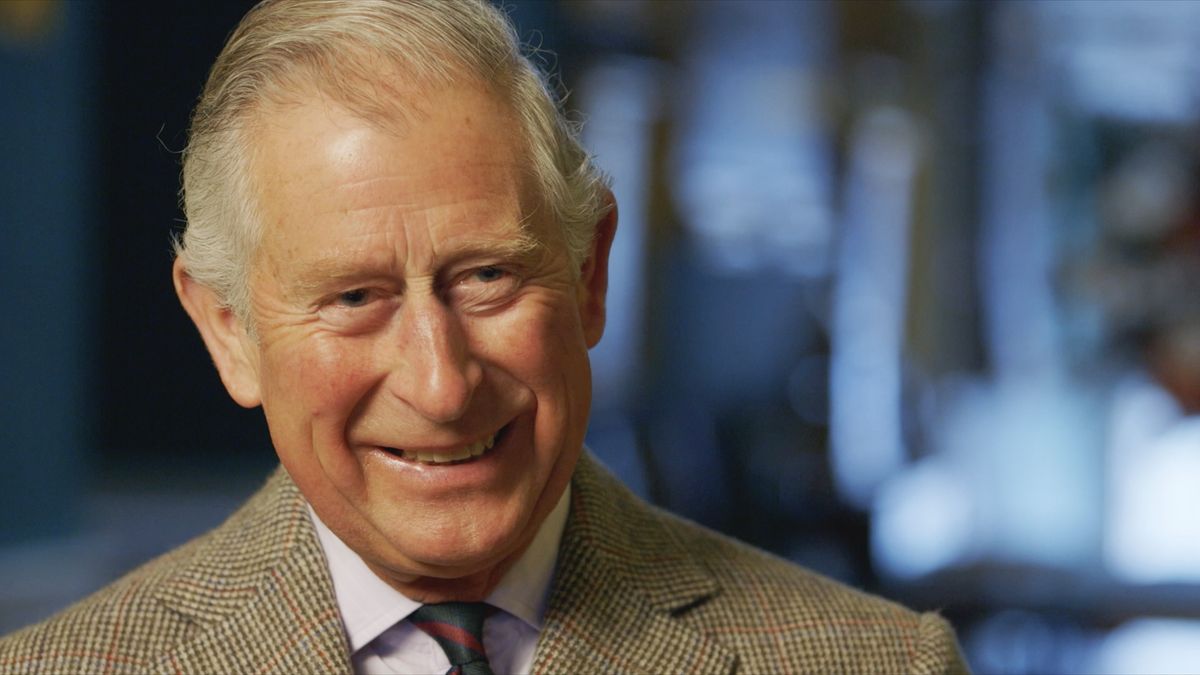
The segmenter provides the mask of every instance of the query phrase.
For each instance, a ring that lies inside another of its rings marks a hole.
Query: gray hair
[[[211,71],[192,118],[188,145],[183,154],[182,194],[187,226],[174,247],[190,278],[206,286],[252,330],[249,308],[249,267],[263,229],[248,171],[251,157],[250,128],[266,102],[285,98],[290,88],[314,84],[356,114],[379,120],[396,113],[383,101],[389,83],[378,81],[381,63],[423,84],[448,84],[464,77],[484,84],[510,104],[522,128],[532,175],[540,188],[542,201],[562,229],[573,269],[578,270],[589,251],[596,223],[611,207],[606,198],[607,178],[597,169],[578,140],[578,130],[568,119],[542,74],[522,52],[517,34],[505,15],[484,0],[266,0],[248,12],[228,40]]]

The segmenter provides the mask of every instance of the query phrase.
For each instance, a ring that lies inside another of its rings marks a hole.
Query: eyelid
[[[512,272],[505,266],[498,264],[476,266],[467,272],[467,276],[476,276],[485,271],[493,271],[502,274],[511,276]]]
[[[458,279],[468,278],[484,270],[495,270],[508,275],[516,275],[519,266],[509,261],[497,261],[482,261],[463,266],[460,270],[455,273],[453,278]]]

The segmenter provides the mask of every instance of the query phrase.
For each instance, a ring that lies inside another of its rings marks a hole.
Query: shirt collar
[[[372,573],[362,559],[328,528],[309,506],[309,512],[327,561],[339,610],[347,632],[351,653],[355,652],[416,610],[422,604],[408,598]],[[570,490],[569,484],[555,507],[543,522],[530,545],[487,598],[486,602],[517,617],[540,632],[559,546],[568,514]]]

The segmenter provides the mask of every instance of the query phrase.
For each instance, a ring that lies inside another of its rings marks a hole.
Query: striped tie
[[[487,659],[482,639],[484,618],[489,608],[485,603],[449,602],[424,605],[410,615],[409,619],[417,627],[435,639],[447,655],[451,665],[447,675],[493,675]]]

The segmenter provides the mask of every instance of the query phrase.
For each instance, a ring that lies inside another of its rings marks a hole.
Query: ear
[[[180,259],[176,259],[173,268],[173,279],[175,288],[182,305],[198,329],[228,392],[235,402],[244,407],[252,408],[261,404],[256,347],[242,323],[231,310],[223,305],[212,290],[190,278]]]
[[[617,205],[611,191],[606,191],[605,199],[609,207],[596,224],[591,250],[581,269],[578,285],[578,295],[579,309],[586,342],[589,349],[597,345],[603,335],[606,318],[606,297],[608,281],[608,267],[609,255],[617,227]]]

